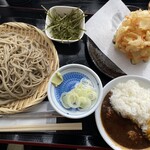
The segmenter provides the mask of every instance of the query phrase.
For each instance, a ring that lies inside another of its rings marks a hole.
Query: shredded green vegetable
[[[81,14],[79,10],[80,9],[75,9],[75,10],[73,9],[69,14],[65,14],[61,15],[56,12],[56,10],[52,13],[54,14],[50,14],[50,12],[47,12],[48,15],[50,20],[51,20],[51,23],[46,27],[48,28],[50,33],[52,34],[53,38],[60,39],[63,41],[64,40],[74,40],[79,39],[79,34],[80,36],[81,31],[85,30],[81,28],[81,23],[83,18],[85,17],[83,13]]]

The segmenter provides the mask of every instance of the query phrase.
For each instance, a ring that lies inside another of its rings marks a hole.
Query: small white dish
[[[48,10],[45,23],[45,32],[46,34],[51,40],[56,41],[62,43],[71,43],[79,41],[83,36],[85,31],[84,32],[85,28],[85,18],[84,16],[80,24],[80,28],[83,29],[80,33],[77,39],[73,40],[65,40],[53,38],[53,36],[49,27],[48,29],[49,24],[50,26],[51,21],[50,17],[47,15],[49,14],[53,15],[55,13],[59,14],[60,16],[64,16],[64,14],[70,14],[72,10],[74,10],[78,9],[80,14],[84,14],[84,12],[80,9],[76,7],[66,6],[56,6],[52,7]]]
[[[60,114],[68,118],[77,119],[86,117],[93,113],[99,105],[100,101],[102,97],[103,91],[102,83],[98,75],[91,69],[90,68],[83,65],[77,64],[68,64],[70,65],[66,65],[58,69],[51,77],[48,84],[48,90],[47,92],[49,101],[53,108]],[[61,95],[63,92],[70,91],[75,87],[75,85],[79,83],[83,78],[88,78],[91,82],[98,95],[96,100],[91,106],[89,109],[82,111],[83,110],[73,109],[68,109],[64,107],[63,106],[60,99],[61,99]],[[52,84],[52,80],[55,75],[58,71],[62,76],[63,78],[63,82],[57,87],[56,87]]]
[[[114,79],[109,82],[104,86],[103,91],[103,95],[101,101],[100,99],[100,104],[97,108],[95,112],[95,116],[96,124],[100,134],[101,134],[102,137],[111,148],[115,150],[128,150],[130,149],[125,147],[121,145],[120,145],[109,136],[103,125],[101,118],[101,109],[103,101],[108,92],[110,92],[112,88],[116,86],[118,83],[122,83],[127,81],[130,80],[134,80],[138,82],[140,86],[144,87],[145,88],[150,88],[150,80],[147,79],[141,76],[133,75],[123,75],[125,76],[121,76]],[[116,133],[119,132],[116,128]]]

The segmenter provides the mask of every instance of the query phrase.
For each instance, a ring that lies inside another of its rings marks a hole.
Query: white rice
[[[150,119],[150,89],[145,89],[139,85],[139,83],[134,80],[128,80],[128,81],[124,83],[120,83],[115,86],[111,91],[112,92],[112,96],[110,98],[110,102],[114,110],[121,114],[123,117],[132,119],[135,122],[141,127],[143,131],[147,130],[147,123]]]

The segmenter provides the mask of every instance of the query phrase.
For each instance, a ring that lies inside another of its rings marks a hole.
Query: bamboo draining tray
[[[47,94],[47,89],[48,81],[53,72],[58,69],[59,65],[59,60],[57,52],[52,42],[46,35],[44,35],[46,34],[36,27],[32,25],[19,22],[9,22],[0,25],[0,32],[13,32],[26,36],[26,35],[33,39],[36,39],[38,43],[39,42],[47,47],[47,51],[49,52],[50,60],[50,65],[51,73],[38,88],[38,89],[35,94],[31,97],[26,99],[23,99],[8,103],[0,106],[0,114],[12,114],[25,111],[29,107],[39,103],[44,100]]]

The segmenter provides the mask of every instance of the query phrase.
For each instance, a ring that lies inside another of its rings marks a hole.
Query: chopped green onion
[[[78,10],[80,9],[73,9],[69,14],[65,14],[61,15],[56,12],[56,9],[51,15],[49,11],[47,11],[47,14],[50,20],[50,24],[47,25],[47,29],[49,29],[49,31],[53,37],[53,38],[57,39],[66,40],[74,40],[79,39],[80,34],[84,29],[81,28],[81,24],[83,19],[84,19],[85,15]]]

